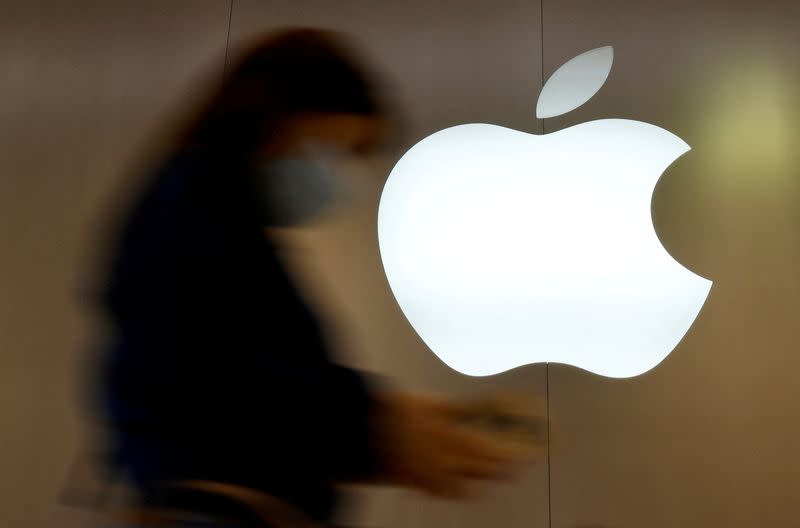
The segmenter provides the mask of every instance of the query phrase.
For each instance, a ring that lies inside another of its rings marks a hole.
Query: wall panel
[[[551,365],[551,404],[555,423],[564,440],[552,458],[552,527],[588,526],[621,527],[789,526],[796,524],[800,474],[795,439],[800,431],[800,394],[795,373],[800,366],[796,350],[795,310],[800,300],[798,222],[800,158],[794,145],[800,134],[800,71],[798,64],[800,9],[796,2],[679,2],[561,0],[544,2],[544,70],[548,76],[558,65],[582,51],[607,44],[615,45],[615,64],[608,82],[595,98],[573,113],[545,122],[548,133],[587,120],[616,117],[644,120],[666,128],[685,139],[693,149],[669,168],[658,185],[652,203],[654,223],[665,247],[684,265],[715,282],[706,305],[684,341],[658,368],[634,380],[608,380],[564,366]]]

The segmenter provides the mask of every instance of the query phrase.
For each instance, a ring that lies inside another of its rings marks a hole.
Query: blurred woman
[[[119,229],[102,299],[112,327],[103,382],[105,410],[113,426],[113,465],[125,470],[142,506],[244,521],[250,514],[235,501],[219,499],[225,490],[248,490],[275,496],[317,520],[329,519],[335,504],[335,484],[348,481],[390,482],[445,496],[459,495],[467,478],[492,478],[504,470],[507,459],[478,436],[453,423],[447,403],[394,392],[368,382],[362,374],[332,362],[315,315],[310,311],[277,256],[275,242],[265,235],[265,227],[299,225],[324,212],[340,196],[341,176],[329,171],[330,156],[351,156],[369,152],[384,137],[390,122],[369,78],[334,34],[313,30],[287,30],[260,41],[233,66],[218,90],[183,130]]]

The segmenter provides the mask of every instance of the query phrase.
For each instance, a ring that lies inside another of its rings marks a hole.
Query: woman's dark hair
[[[222,83],[203,108],[193,116],[178,136],[175,151],[196,150],[228,166],[247,160],[275,134],[279,134],[284,121],[291,116],[313,113],[349,113],[370,116],[384,115],[384,110],[370,76],[355,58],[342,37],[332,32],[315,29],[288,29],[269,35],[247,48],[238,60],[229,68]]]
[[[205,101],[158,134],[159,138],[144,150],[140,160],[132,163],[131,178],[121,181],[117,198],[111,200],[109,218],[118,218],[134,208],[140,196],[177,165],[185,168],[187,162],[192,172],[191,193],[205,206],[217,208],[224,215],[251,205],[252,197],[248,172],[255,157],[273,137],[282,133],[286,120],[297,115],[317,113],[351,113],[369,116],[386,116],[387,112],[372,81],[373,77],[360,63],[347,45],[344,37],[326,30],[296,28],[270,33],[244,47],[226,71],[221,82],[206,96]],[[108,232],[99,236],[110,241],[116,234],[117,221],[107,219]]]
[[[116,257],[117,245],[129,216],[148,192],[176,170],[192,172],[188,190],[194,203],[216,219],[228,222],[247,222],[256,218],[250,164],[272,137],[283,132],[284,121],[294,116],[317,113],[346,113],[370,116],[386,116],[386,109],[380,101],[371,77],[345,45],[344,38],[332,32],[314,29],[287,29],[263,37],[246,48],[227,70],[221,82],[198,109],[194,109],[186,119],[164,131],[166,137],[149,149],[147,160],[136,164],[133,171],[137,176],[147,174],[143,189],[131,191],[127,183],[110,205],[109,214],[100,233],[96,261],[98,266],[109,267]],[[103,296],[105,285],[95,285],[93,278],[87,287],[90,297]],[[98,267],[97,277],[106,276]],[[140,177],[128,181],[139,183]]]

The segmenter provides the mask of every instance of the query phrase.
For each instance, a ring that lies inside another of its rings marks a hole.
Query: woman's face
[[[350,201],[358,194],[357,188],[366,182],[360,175],[361,162],[355,157],[370,153],[385,133],[382,119],[351,114],[315,114],[292,118],[263,152],[263,169],[259,181],[262,187],[259,193],[263,203],[264,225],[271,229],[304,225],[334,207]]]

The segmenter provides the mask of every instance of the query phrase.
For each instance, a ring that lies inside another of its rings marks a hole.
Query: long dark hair
[[[193,165],[192,193],[198,205],[214,210],[218,218],[243,219],[248,213],[255,214],[253,180],[248,178],[254,158],[261,154],[270,142],[283,133],[286,122],[291,117],[310,114],[342,113],[385,117],[387,107],[379,98],[379,91],[374,83],[375,76],[360,61],[344,36],[325,30],[293,27],[266,35],[245,46],[231,63],[221,83],[202,106],[189,118],[175,136],[167,153],[169,161],[190,157]]]
[[[350,113],[371,116],[383,115],[385,111],[372,80],[374,76],[357,59],[343,36],[325,30],[301,28],[284,30],[263,37],[247,47],[228,69],[222,83],[204,106],[192,116],[174,142],[174,152],[199,151],[206,160],[230,167],[247,161],[275,135],[280,133],[286,119],[295,115],[310,113]]]
[[[114,257],[121,233],[131,213],[142,198],[179,164],[182,171],[188,159],[192,183],[190,189],[196,204],[215,215],[216,219],[242,220],[251,210],[252,200],[248,170],[254,156],[281,132],[287,119],[297,115],[313,113],[346,113],[385,117],[387,108],[373,83],[375,76],[362,65],[343,36],[326,30],[294,28],[270,33],[244,46],[226,70],[224,77],[200,106],[162,131],[160,140],[148,150],[147,161],[134,164],[134,175],[147,175],[144,181],[138,176],[120,183],[121,190],[109,204],[110,208],[99,231],[92,261],[105,268]],[[94,291],[93,280],[88,280],[88,290]]]

